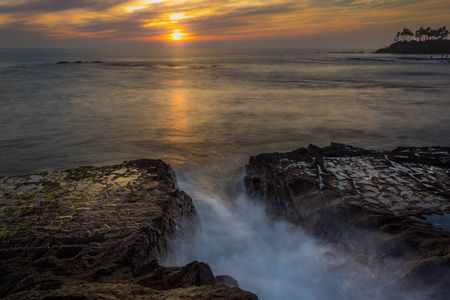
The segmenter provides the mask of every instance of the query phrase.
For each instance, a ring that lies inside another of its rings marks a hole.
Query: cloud
[[[234,35],[240,32],[241,34],[251,32],[255,33],[263,28],[270,29],[276,29],[275,24],[280,21],[279,16],[284,14],[288,14],[292,7],[291,5],[269,5],[271,6],[257,7],[248,7],[238,10],[234,10],[220,11],[214,14],[207,15],[186,21],[186,26],[200,36],[203,35]]]
[[[276,0],[269,1],[191,0],[36,0],[0,0],[0,34],[7,29],[15,32],[26,31],[38,31],[44,36],[61,39],[82,38],[109,38],[113,40],[160,39],[176,30],[190,34],[190,37],[197,40],[271,38],[278,38],[282,36],[307,36],[315,34],[326,34],[346,32],[368,28],[372,30],[386,30],[390,25],[392,32],[397,31],[399,27],[442,26],[450,13],[448,0]],[[170,18],[177,14],[186,18]]]
[[[96,11],[101,11],[109,8],[112,6],[117,5],[128,1],[124,0],[98,1],[92,0],[39,0],[35,1],[4,1],[0,2],[0,9],[0,13],[14,13],[47,12],[56,12],[81,8],[84,8]],[[2,3],[7,3],[2,5]]]
[[[363,7],[367,9],[368,8],[385,7],[399,7],[418,3],[425,2],[430,2],[427,0],[313,0],[312,2],[317,5],[324,5],[341,7],[352,8],[359,8]]]

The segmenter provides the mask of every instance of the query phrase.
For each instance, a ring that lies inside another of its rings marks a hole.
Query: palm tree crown
[[[396,36],[394,38],[394,42],[406,41],[417,40],[415,41],[430,40],[442,40],[446,39],[449,34],[449,31],[446,26],[437,29],[433,29],[430,27],[425,28],[421,27],[417,30],[413,32],[407,28],[404,28],[401,32],[397,32]]]

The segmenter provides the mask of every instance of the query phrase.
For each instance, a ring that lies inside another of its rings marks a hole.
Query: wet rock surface
[[[436,147],[417,148],[401,147],[389,152],[370,151],[341,144],[332,143],[329,147],[321,148],[313,145],[287,153],[260,154],[249,159],[245,184],[247,192],[264,202],[267,214],[272,218],[289,221],[314,236],[338,247],[366,266],[377,276],[392,285],[415,291],[419,299],[450,299],[450,230],[448,221],[450,217],[450,148]]]
[[[49,172],[20,176],[0,178],[0,297],[16,299],[180,299],[188,296],[192,299],[257,299],[255,295],[241,290],[215,285],[214,275],[207,264],[195,261],[183,267],[164,267],[159,264],[174,265],[181,259],[176,255],[191,247],[192,237],[199,228],[199,219],[191,198],[177,187],[176,176],[171,167],[160,160],[138,160],[107,167],[84,167],[58,172]]]

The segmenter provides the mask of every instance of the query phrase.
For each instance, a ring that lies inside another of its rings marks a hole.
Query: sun
[[[187,35],[186,34],[181,32],[180,30],[173,30],[173,33],[171,35],[171,40],[175,41],[179,41],[183,39],[185,38],[183,37]]]

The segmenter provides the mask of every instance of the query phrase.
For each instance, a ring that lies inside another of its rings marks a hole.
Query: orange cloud
[[[347,32],[369,28],[373,30],[391,28],[393,32],[401,27],[440,26],[449,24],[444,24],[450,14],[449,0],[291,0],[256,1],[208,0],[67,0],[63,1],[57,0],[33,1],[2,0],[0,4],[0,26],[18,31],[25,30],[39,31],[50,37],[81,38],[96,38],[100,36],[114,40],[132,40],[159,37],[163,40],[175,30],[192,33],[187,37],[199,40],[222,40],[266,38],[285,36],[295,37],[314,34]]]

